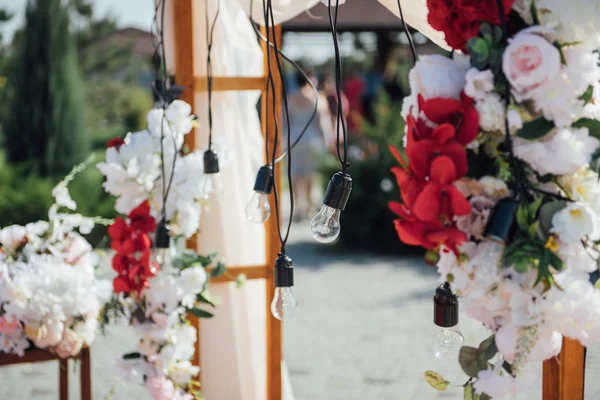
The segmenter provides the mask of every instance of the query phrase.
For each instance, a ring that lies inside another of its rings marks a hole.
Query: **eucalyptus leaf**
[[[593,96],[593,92],[594,90],[593,86],[590,85],[584,93],[580,98],[583,102],[584,100],[584,104],[588,104],[591,100]]]
[[[141,354],[138,352],[133,352],[131,353],[130,353],[123,355],[123,359],[126,360],[132,360],[141,358]]]
[[[212,318],[213,316],[213,314],[204,310],[200,309],[196,307],[192,307],[194,308],[189,308],[187,311],[195,316],[199,318]]]
[[[531,140],[535,140],[539,139],[543,137],[556,127],[553,122],[549,121],[543,117],[541,117],[534,120],[524,123],[522,128],[517,131],[517,136],[524,139]]]
[[[551,234],[550,230],[552,226],[552,220],[555,214],[559,211],[566,207],[567,203],[561,200],[562,201],[553,201],[545,204],[541,206],[539,213],[539,217],[540,227],[543,234],[547,237]]]
[[[425,379],[429,385],[433,388],[437,390],[442,391],[446,390],[449,386],[450,382],[446,381],[441,375],[433,371],[427,371],[424,373]]]
[[[503,39],[503,32],[500,26],[494,26],[494,44],[501,44]]]
[[[481,343],[479,346],[478,351],[488,360],[492,359],[497,353],[498,351],[495,341],[495,335],[492,335]]]
[[[468,383],[464,388],[464,400],[480,400],[479,396],[475,394],[475,390],[472,383]]]
[[[600,140],[600,121],[592,119],[586,118],[581,118],[571,125],[576,128],[588,128],[590,135]]]
[[[225,274],[226,270],[226,266],[222,263],[217,263],[217,264],[213,270],[211,272],[211,277],[215,278]]]
[[[463,346],[460,350],[459,357],[459,363],[464,372],[469,376],[474,378],[477,377],[479,372],[487,369],[488,364],[485,358],[485,354],[479,351],[479,349],[467,346]]]
[[[487,23],[482,23],[480,27],[480,33],[483,38],[490,43],[494,42],[493,41],[493,37],[494,35],[492,27]]]
[[[216,307],[216,304],[213,299],[211,293],[206,290],[204,290],[204,291],[198,294],[197,293],[196,299],[198,302],[211,305],[212,307]]]

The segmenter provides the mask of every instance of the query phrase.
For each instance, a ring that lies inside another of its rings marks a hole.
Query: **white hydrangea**
[[[480,71],[474,67],[466,71],[464,92],[468,96],[477,100],[483,99],[486,95],[494,89],[494,76],[491,70],[486,70]]]
[[[592,155],[598,147],[600,143],[596,138],[590,136],[587,128],[574,128],[568,129],[558,129],[549,139],[532,141],[516,137],[513,142],[514,148],[514,153],[516,157],[530,164],[532,168],[542,175],[548,174],[561,175],[573,173],[583,166],[589,163]]]
[[[475,103],[475,107],[479,115],[479,123],[482,130],[489,132],[505,132],[505,105],[499,94],[493,92],[481,96]]]

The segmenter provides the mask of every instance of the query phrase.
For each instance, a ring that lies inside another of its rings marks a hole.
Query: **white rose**
[[[180,385],[184,385],[190,382],[193,378],[199,374],[200,368],[192,365],[190,361],[182,361],[169,365],[168,370],[168,376],[172,379],[175,384]]]
[[[515,36],[510,40],[503,57],[503,70],[513,90],[513,94],[519,99],[531,99],[539,88],[552,81],[559,73],[561,69],[561,58],[560,53],[556,47],[543,37],[536,33],[548,33],[547,31],[526,29]]]
[[[583,203],[571,202],[564,208],[558,212],[553,216],[551,232],[558,234],[559,239],[567,243],[574,243],[578,242],[583,238],[587,236],[592,240],[596,240],[600,238],[599,216],[591,207]]]
[[[494,88],[494,76],[491,70],[480,71],[476,68],[472,68],[467,71],[465,78],[466,83],[465,84],[464,91],[466,95],[477,100],[484,98],[487,93],[491,92]]]
[[[23,244],[26,240],[27,232],[25,227],[17,225],[13,225],[7,227],[0,230],[0,243],[6,251],[11,252],[15,250],[19,245]]]

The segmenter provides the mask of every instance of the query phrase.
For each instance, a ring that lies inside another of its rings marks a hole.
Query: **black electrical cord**
[[[281,60],[279,57],[277,37],[271,0],[267,0],[267,5],[265,15],[265,21],[266,31],[269,32],[269,27],[273,36],[273,47],[276,53],[275,59],[278,73],[281,81],[282,91],[282,99],[285,115],[288,116],[287,121],[287,148],[288,170],[288,181],[290,196],[290,217],[286,231],[285,236],[282,236],[280,224],[279,201],[275,178],[273,183],[274,191],[275,207],[279,238],[281,243],[281,252],[285,254],[285,247],[289,237],[292,223],[294,208],[293,183],[292,177],[291,164],[292,157],[291,148],[291,128],[289,118],[289,107],[287,95],[287,89]],[[272,161],[272,168],[275,172],[276,153],[277,149],[279,131],[276,125],[275,133],[275,137]],[[273,100],[273,113],[276,114],[276,102]],[[272,77],[272,72],[269,59],[269,70]]]
[[[332,6],[332,1],[328,0],[329,4],[329,19],[333,42],[334,42],[335,62],[336,88],[336,92],[338,101],[337,120],[336,126],[337,130],[336,140],[337,142],[337,155],[342,167],[342,173],[346,176],[349,165],[347,161],[347,157],[348,153],[347,148],[347,128],[343,113],[343,107],[341,94],[342,78],[342,69],[338,38],[337,37],[337,25],[339,0],[336,0],[334,9]],[[340,143],[340,133],[342,134],[343,140],[343,155],[341,154]]]
[[[316,117],[318,112],[318,90],[306,72],[293,60],[287,56],[279,49],[275,48],[275,45],[271,42],[267,41],[267,39],[260,31],[252,21],[250,21],[253,28],[258,38],[267,43],[269,47],[274,49],[281,57],[292,65],[303,77],[308,83],[313,91],[315,98],[315,104],[311,116],[299,135],[293,143],[292,142],[291,149],[293,150],[295,146],[299,143],[304,135],[305,134]],[[286,149],[275,161],[276,164],[282,161],[286,156],[288,152]],[[291,118],[288,114],[287,119]]]
[[[208,149],[211,150],[212,146],[213,119],[212,110],[212,94],[213,82],[212,65],[211,52],[213,44],[214,32],[218,17],[220,13],[220,0],[217,0],[217,9],[211,26],[209,19],[208,5],[210,0],[206,0],[205,5],[205,14],[207,54],[207,62],[206,66],[207,82],[208,110],[209,141],[208,145]]]
[[[407,25],[403,15],[403,12],[401,4],[401,0],[397,0],[399,11],[399,13],[405,33],[410,46],[413,59],[413,64],[414,66],[417,62],[417,53],[415,45],[413,40],[412,35]]]

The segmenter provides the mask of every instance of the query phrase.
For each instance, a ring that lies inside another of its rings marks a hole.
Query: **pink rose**
[[[503,70],[509,82],[518,101],[530,99],[534,96],[537,90],[553,80],[559,73],[561,69],[561,59],[560,52],[547,38],[553,38],[553,30],[549,28],[533,27],[522,31],[512,38],[503,55]]]
[[[64,359],[74,357],[80,352],[83,345],[83,342],[79,336],[73,331],[69,329],[64,331],[63,336],[61,341],[54,349],[54,351],[59,357]]]
[[[7,335],[9,335],[13,333],[19,329],[20,325],[16,317],[12,315],[6,315],[0,318],[0,333]]]
[[[176,389],[172,381],[168,379],[164,376],[156,376],[146,379],[146,386],[154,400],[193,400],[192,395],[182,392],[178,389]]]

